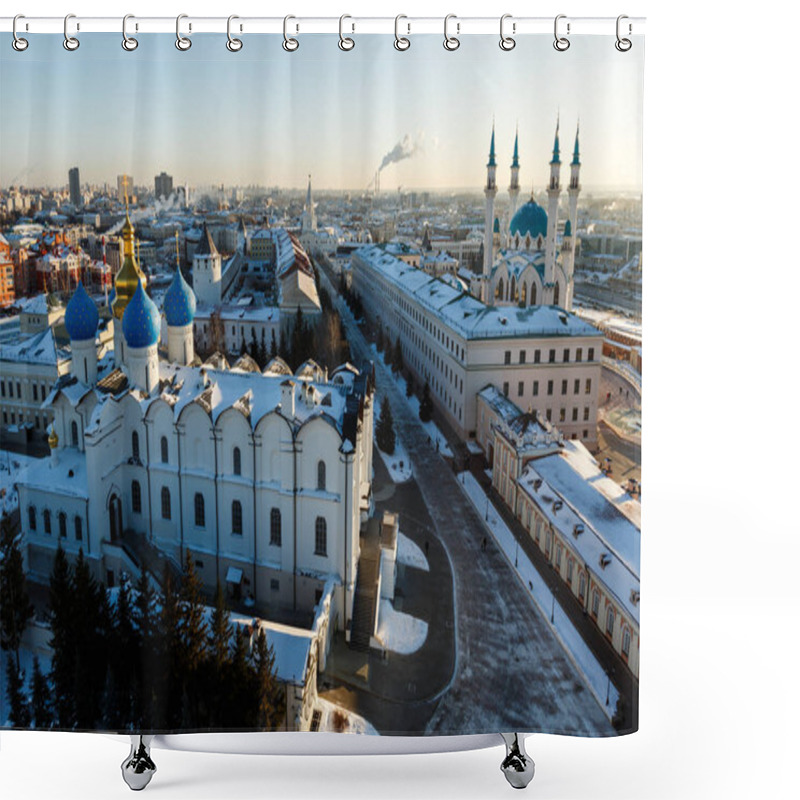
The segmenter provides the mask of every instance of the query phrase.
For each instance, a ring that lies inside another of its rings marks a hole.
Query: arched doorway
[[[110,537],[112,542],[119,540],[122,534],[122,506],[120,498],[115,494],[111,496],[108,504]]]

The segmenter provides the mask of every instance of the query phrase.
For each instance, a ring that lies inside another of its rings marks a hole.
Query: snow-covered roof
[[[387,253],[380,246],[374,245],[360,250],[353,254],[353,263],[362,263],[378,272],[401,291],[411,296],[459,335],[468,340],[499,338],[590,336],[602,336],[598,330],[576,316],[555,305],[530,306],[523,308],[508,306],[489,306],[465,292],[460,291],[419,269],[409,265]]]
[[[220,317],[223,321],[262,322],[279,321],[280,310],[277,306],[227,304],[220,307],[211,306],[204,304],[198,304],[195,316],[195,321],[202,321],[210,318],[212,312],[218,308]]]
[[[278,680],[295,685],[303,686],[305,682],[309,653],[317,634],[312,631],[280,624],[275,622],[261,620],[258,627],[265,632],[267,643],[273,647],[275,658],[275,669]]]
[[[88,498],[89,494],[85,455],[76,448],[67,448],[58,449],[58,459],[51,457],[38,460],[19,472],[16,482],[22,484],[31,489],[36,489],[55,494],[84,498]]]
[[[57,347],[52,328],[48,328],[39,333],[12,344],[0,344],[0,361],[57,366],[59,362],[64,362],[70,360],[71,356],[70,352]]]
[[[49,307],[48,300],[46,293],[42,293],[35,296],[21,299],[14,304],[19,309],[20,313],[35,314],[47,314],[49,310],[57,310],[59,306]]]

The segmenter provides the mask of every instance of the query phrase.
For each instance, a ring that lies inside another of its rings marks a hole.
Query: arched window
[[[317,517],[315,523],[315,548],[314,553],[318,555],[327,556],[327,526],[325,518],[321,517]]]
[[[169,520],[171,519],[171,498],[169,489],[166,487],[162,487],[161,492],[161,513],[162,519]]]
[[[517,294],[516,278],[513,275],[510,281],[509,297],[508,299],[513,302]]]
[[[495,294],[495,299],[504,299],[503,292],[504,288],[502,276],[498,282],[496,287]]]
[[[233,452],[233,471],[234,475],[241,475],[241,452],[238,447],[234,447]]]
[[[281,546],[281,511],[277,508],[272,508],[270,515],[270,544],[276,546]]]
[[[559,284],[557,281],[555,284],[554,291],[554,295],[553,304],[555,305],[559,305],[560,293],[559,288],[560,290]]]
[[[319,460],[317,467],[317,490],[326,490],[326,466],[324,460]]]
[[[169,451],[168,442],[166,437],[162,436],[160,440],[160,444],[161,460],[162,463],[169,463]]]
[[[585,597],[586,587],[586,578],[585,574],[581,571],[579,579],[579,598],[583,601]]]
[[[67,538],[67,518],[65,512],[59,512],[58,516],[59,532],[59,537],[65,539]]]
[[[622,642],[622,652],[625,657],[628,657],[630,653],[631,636],[631,632],[629,627],[625,626],[623,629]]]
[[[201,493],[196,493],[194,497],[194,505],[195,527],[205,527],[205,516],[204,495]]]
[[[72,446],[77,447],[79,443],[78,438],[78,427],[77,422],[73,420],[71,423],[71,436]]]
[[[131,484],[131,504],[133,513],[141,513],[141,488],[139,483],[137,480],[133,480]]]
[[[527,284],[523,281],[522,286],[521,301],[522,305],[526,305],[527,303],[528,289]]]
[[[596,619],[599,613],[599,609],[600,597],[599,592],[596,588],[592,593],[592,614]]]
[[[28,522],[30,531],[35,531],[37,526],[36,511],[35,506],[28,506]]]
[[[530,305],[535,305],[537,301],[537,289],[535,283],[531,283],[530,301]]]
[[[609,606],[607,609],[606,620],[606,633],[609,635],[613,635],[614,626],[615,622],[615,613],[613,607]]]
[[[140,457],[139,442],[138,431],[133,431],[131,436],[132,454],[133,459],[138,461]]]
[[[242,507],[240,501],[236,500],[232,502],[232,533],[235,535],[242,535]]]
[[[45,509],[43,513],[44,527],[44,532],[47,534],[51,534],[52,530],[51,529],[51,513],[49,509]]]
[[[76,541],[82,541],[82,520],[80,516],[75,516],[74,521],[74,525],[75,537]]]
[[[572,558],[568,558],[567,565],[567,582],[571,585],[573,577],[574,562]]]

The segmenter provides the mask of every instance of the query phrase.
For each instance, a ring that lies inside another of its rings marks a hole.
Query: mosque
[[[504,225],[495,213],[495,200],[497,193],[496,170],[495,131],[493,126],[484,192],[486,199],[482,274],[473,283],[473,292],[487,305],[514,305],[522,307],[541,305],[556,305],[570,312],[572,305],[574,282],[575,233],[577,229],[577,202],[581,190],[580,177],[579,130],[576,133],[568,189],[568,215],[560,241],[558,237],[558,222],[559,204],[562,188],[560,178],[561,162],[559,136],[559,123],[557,123],[547,191],[547,211],[537,203],[532,192],[529,200],[517,208],[520,189],[519,133],[515,138],[509,189],[509,219]]]
[[[66,307],[65,324],[72,346],[72,371],[58,379],[43,407],[53,412],[49,459],[22,472],[18,478],[24,558],[29,576],[46,585],[59,546],[72,558],[82,549],[96,577],[107,586],[117,585],[123,572],[135,578],[146,562],[159,578],[164,568],[178,571],[189,550],[209,594],[221,582],[229,594],[266,614],[311,614],[331,585],[336,629],[346,629],[352,616],[361,523],[371,510],[374,377],[346,363],[331,372],[309,360],[294,374],[280,358],[273,359],[262,373],[247,355],[228,368],[223,359],[213,358],[202,364],[195,358],[193,324],[198,302],[179,267],[165,297],[166,341],[161,341],[161,313],[146,293],[146,278],[135,258],[133,226],[127,214],[122,232],[124,261],[116,277],[112,307],[114,350],[98,363],[96,339],[100,314],[94,302],[81,284]]]

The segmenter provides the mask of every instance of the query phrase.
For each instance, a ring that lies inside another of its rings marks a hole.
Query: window
[[[166,487],[162,487],[161,492],[161,513],[162,519],[169,520],[171,519],[171,498],[169,489]]]
[[[548,408],[546,410],[546,418],[548,422],[552,421],[552,409]]]
[[[195,518],[194,523],[196,527],[205,527],[205,515],[204,496],[201,492],[194,495],[194,516]]]
[[[553,394],[554,385],[554,381],[552,380],[548,380],[547,385],[547,393],[549,396]]]
[[[575,407],[572,410],[572,421],[577,423],[578,419],[578,409],[579,408]]]
[[[630,653],[631,635],[630,629],[626,625],[623,629],[622,642],[622,652],[625,657],[628,657]]]
[[[563,379],[561,385],[561,395],[563,396],[567,394],[568,386],[568,381],[567,379]]]
[[[591,391],[591,379],[586,379],[586,386],[585,393],[590,395]]]
[[[594,361],[594,348],[589,347],[591,348],[588,348],[587,360],[590,361]]]
[[[238,476],[241,475],[241,452],[238,447],[234,447],[233,452],[233,473]]]
[[[575,357],[576,362],[581,362],[582,360],[582,348],[577,348],[576,351],[576,359]]]
[[[0,396],[5,397],[6,395],[5,387],[5,383],[4,381],[0,381]]]
[[[589,415],[590,411],[589,407],[584,407],[583,415],[583,419],[584,421],[588,421],[589,419]]]
[[[277,508],[272,508],[270,515],[270,545],[281,547],[281,511]]]
[[[59,537],[63,539],[67,539],[67,521],[66,514],[63,512],[58,513],[59,533]]]
[[[536,517],[534,528],[534,537],[536,542],[539,543],[540,539],[540,535],[541,519],[538,517]]]
[[[586,585],[586,578],[585,573],[581,572],[579,580],[579,598],[583,601],[585,597]]]
[[[270,587],[271,591],[279,591],[280,587],[280,584],[278,579],[271,579],[270,582]]]
[[[71,431],[71,442],[72,446],[77,447],[78,445],[78,429],[77,422],[73,420],[70,427]]]
[[[511,351],[505,351],[504,356],[504,364],[508,366],[511,362]]]
[[[77,516],[74,519],[74,527],[75,537],[76,541],[82,541],[82,521],[81,517]]]
[[[503,386],[503,393],[505,397],[508,397],[509,391],[509,383],[504,381]]]
[[[141,513],[141,488],[138,481],[134,480],[131,485],[131,500],[133,513]]]
[[[556,549],[556,566],[559,570],[561,566],[562,553],[562,549],[561,545],[558,545]]]
[[[540,381],[537,380],[533,381],[533,396],[538,396],[539,390],[539,382]]]
[[[611,636],[613,633],[615,621],[615,613],[613,607],[609,606],[607,609],[606,620],[606,633]]]
[[[580,379],[575,378],[577,379],[574,380],[573,392],[575,395],[579,394],[580,390]]]
[[[168,442],[166,437],[162,436],[160,440],[160,447],[161,463],[169,463],[169,451]]]
[[[569,558],[567,564],[567,581],[570,585],[572,582],[573,576],[574,562],[572,558]]]
[[[315,547],[314,554],[323,556],[327,556],[327,526],[325,518],[321,517],[317,517],[315,523]]]
[[[524,393],[524,383],[523,381],[519,381],[518,386],[518,397],[522,397]]]
[[[549,530],[546,535],[545,546],[545,551],[547,556],[549,557],[551,552],[552,534]]]
[[[592,593],[592,613],[595,618],[598,616],[599,610],[600,597],[599,593],[596,588]]]
[[[34,401],[38,401],[38,387],[35,383],[32,387],[33,389],[33,397]]]
[[[534,351],[534,363],[536,364],[540,363],[540,359],[541,351],[538,349]]]
[[[37,526],[36,514],[36,510],[34,506],[28,506],[28,523],[30,531],[35,531]]]
[[[556,359],[556,350],[554,349],[550,349],[549,352],[549,363],[555,363]]]
[[[565,408],[561,408],[559,412],[559,421],[561,422],[565,422],[566,420],[566,410]]]
[[[52,533],[51,526],[51,513],[49,509],[45,509],[43,513],[44,527],[44,532],[48,535]]]
[[[570,359],[570,351],[567,347],[563,352],[563,361],[564,363],[568,363]]]
[[[235,535],[242,535],[243,528],[242,527],[242,507],[240,501],[236,500],[232,502],[232,533]]]
[[[525,364],[526,362],[526,353],[525,349],[520,351],[519,359],[519,363],[521,364]]]
[[[317,490],[326,490],[326,466],[324,461],[320,460],[317,465]]]
[[[138,461],[140,457],[139,442],[138,432],[133,431],[131,436],[132,454],[133,459]]]

